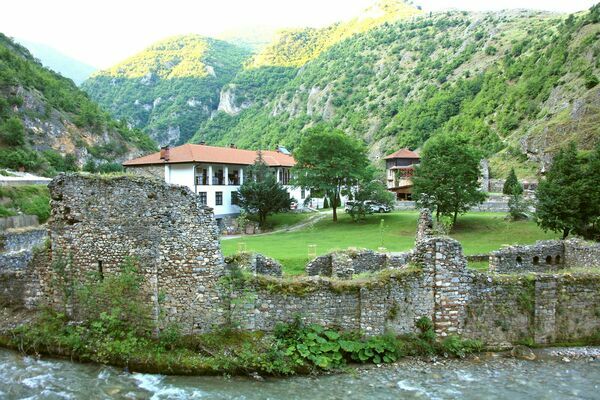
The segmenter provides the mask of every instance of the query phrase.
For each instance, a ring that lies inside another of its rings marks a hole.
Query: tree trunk
[[[459,212],[455,211],[453,217],[453,225],[455,225],[457,220],[457,213]]]
[[[333,221],[336,222],[337,220],[337,211],[336,213],[337,208],[335,204],[333,206]]]
[[[439,222],[439,214],[440,216],[439,208],[436,208],[436,221]]]
[[[564,228],[563,231],[563,235],[562,239],[565,240],[569,234],[570,230],[570,228]]]

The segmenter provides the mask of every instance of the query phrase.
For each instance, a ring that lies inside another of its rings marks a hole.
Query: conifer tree
[[[509,175],[505,182],[503,186],[503,194],[508,195],[517,195],[523,193],[523,188],[519,181],[515,172],[514,168],[511,168]]]

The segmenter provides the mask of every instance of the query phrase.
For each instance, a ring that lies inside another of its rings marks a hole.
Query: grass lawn
[[[387,214],[370,215],[364,223],[354,223],[348,215],[341,212],[338,223],[333,223],[329,217],[299,231],[278,233],[262,236],[248,236],[237,239],[221,241],[224,254],[229,255],[236,253],[240,242],[245,243],[247,251],[255,251],[276,259],[283,264],[285,273],[290,275],[301,274],[308,259],[308,245],[315,244],[318,256],[334,250],[345,249],[349,247],[376,249],[382,246],[391,251],[404,251],[413,248],[418,213],[414,211],[406,211]],[[485,253],[499,248],[505,244],[531,244],[537,240],[557,238],[555,234],[545,233],[538,228],[534,222],[527,221],[509,222],[504,219],[505,214],[497,213],[470,213],[460,217],[451,235],[462,243],[466,254]],[[384,230],[380,229],[380,219],[385,221]]]
[[[266,221],[267,229],[270,230],[282,229],[287,227],[293,225],[297,224],[316,214],[311,212],[287,212],[285,213],[280,213],[269,216]]]

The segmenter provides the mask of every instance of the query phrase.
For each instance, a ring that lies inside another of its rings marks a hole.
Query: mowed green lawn
[[[247,236],[237,239],[221,241],[224,254],[229,255],[236,253],[240,243],[245,243],[246,250],[261,253],[278,260],[283,264],[285,273],[291,275],[302,274],[308,259],[309,245],[316,245],[316,253],[320,255],[334,250],[345,249],[349,247],[366,248],[375,250],[379,247],[384,247],[390,251],[404,251],[413,248],[418,212],[411,211],[386,214],[375,214],[368,217],[366,222],[356,223],[347,215],[342,212],[337,223],[331,222],[331,216],[299,231],[277,233],[261,236]],[[543,232],[532,221],[507,222],[503,213],[470,213],[460,217],[450,236],[462,242],[465,254],[473,254],[484,253],[497,249],[506,244],[531,244],[537,240],[557,238],[556,234]],[[379,224],[383,218],[385,226],[382,231]]]

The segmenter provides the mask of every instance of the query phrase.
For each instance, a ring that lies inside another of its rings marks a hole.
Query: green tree
[[[505,182],[503,186],[503,194],[508,195],[523,194],[523,187],[519,182],[516,173],[512,167],[509,175]]]
[[[557,155],[545,181],[541,182],[537,192],[538,200],[538,223],[545,229],[562,232],[565,239],[571,232],[587,239],[600,240],[600,144],[589,155],[577,153],[574,142]]]
[[[537,202],[536,207],[536,217],[538,225],[543,229],[562,233],[563,240],[581,224],[582,213],[581,200],[581,195],[584,188],[583,173],[581,162],[574,142],[571,142],[567,148],[559,150],[555,157],[545,179],[539,183],[536,193]]]
[[[294,155],[296,162],[293,172],[295,185],[307,188],[312,191],[328,193],[332,199],[337,199],[343,189],[348,189],[357,184],[365,175],[368,164],[366,149],[363,143],[346,135],[342,131],[328,127],[324,125],[319,125],[309,130],[308,134],[304,137]],[[337,209],[338,205],[336,201],[331,201],[333,212],[333,221],[337,221]]]
[[[381,182],[377,180],[371,175],[371,178],[363,179],[358,185],[358,189],[354,194],[355,201],[348,211],[354,221],[364,220],[367,214],[373,213],[373,210],[364,202],[371,201],[391,207],[394,201],[394,194],[387,190],[386,186]]]
[[[425,145],[421,154],[421,160],[419,165],[415,167],[415,173],[413,179],[413,195],[418,202],[423,203],[427,201],[427,205],[436,209],[436,218],[439,222],[440,215],[451,215],[455,224],[458,215],[467,211],[473,206],[484,201],[486,197],[485,193],[480,191],[478,180],[481,174],[479,166],[481,155],[473,146],[469,145],[467,138],[461,135],[439,134],[430,139]]]
[[[289,195],[286,189],[277,181],[275,176],[265,162],[260,151],[258,157],[254,164],[248,168],[244,181],[238,191],[239,206],[247,212],[258,216],[260,227],[264,226],[268,215],[283,210],[289,210],[291,202]]]
[[[24,126],[20,119],[16,117],[11,117],[4,122],[0,127],[0,139],[6,144],[10,146],[23,146],[25,143]]]

